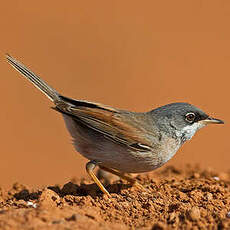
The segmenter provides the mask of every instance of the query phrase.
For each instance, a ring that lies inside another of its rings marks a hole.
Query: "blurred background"
[[[188,102],[194,104],[213,116],[222,119],[226,122],[224,126],[210,126],[199,131],[193,139],[185,144],[167,165],[181,166],[188,163],[195,164],[221,171],[228,171],[230,167],[229,136],[230,53],[230,0],[212,1],[205,0],[183,1],[133,1],[106,1],[81,1],[77,0],[61,1],[43,1],[15,0],[1,2],[0,29],[0,68],[1,82],[0,86],[1,110],[0,116],[1,126],[1,143],[0,186],[9,187],[15,180],[35,187],[43,185],[68,182],[72,176],[86,176],[85,169],[86,160],[76,152],[71,144],[71,139],[65,128],[61,115],[50,109],[52,105],[48,99],[18,74],[5,60],[4,54],[9,53],[29,67],[64,95],[79,99],[85,99],[124,109],[136,111],[147,111],[170,102]]]

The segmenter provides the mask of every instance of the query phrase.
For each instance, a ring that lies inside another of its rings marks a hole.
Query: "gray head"
[[[198,108],[190,104],[186,103],[172,103],[155,109],[150,112],[154,119],[155,123],[160,130],[171,136],[175,138],[180,138],[183,142],[192,138],[196,131],[208,124],[223,124],[224,122],[218,119],[212,118]]]

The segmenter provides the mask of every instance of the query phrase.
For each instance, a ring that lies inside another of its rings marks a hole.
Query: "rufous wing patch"
[[[90,128],[95,130],[105,135],[105,136],[113,141],[126,145],[133,149],[136,149],[140,151],[150,151],[150,144],[143,138],[144,130],[139,127],[139,128],[132,125],[132,120],[128,120],[130,119],[120,111],[110,107],[99,104],[93,104],[96,106],[92,106],[92,102],[89,107],[85,106],[78,106],[69,104],[64,102],[57,105],[57,109],[73,117],[76,117],[76,122],[82,122]]]

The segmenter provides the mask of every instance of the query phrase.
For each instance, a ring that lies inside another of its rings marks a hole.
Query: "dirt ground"
[[[38,190],[33,190],[19,183],[15,183],[9,191],[0,190],[0,229],[98,229],[151,229],[155,230],[168,229],[230,229],[230,173],[217,173],[209,169],[201,169],[198,167],[187,166],[183,169],[175,168],[169,165],[167,168],[148,174],[144,174],[135,176],[139,183],[143,185],[142,189],[136,186],[132,187],[123,181],[111,179],[111,184],[106,187],[111,192],[112,198],[102,195],[95,185],[88,179],[77,180],[73,178],[70,182],[63,185],[53,185],[42,188]]]

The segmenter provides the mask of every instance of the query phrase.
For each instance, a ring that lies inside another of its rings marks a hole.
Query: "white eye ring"
[[[186,121],[188,121],[190,123],[194,122],[195,118],[196,117],[194,113],[190,112],[191,113],[187,113],[185,117]]]

